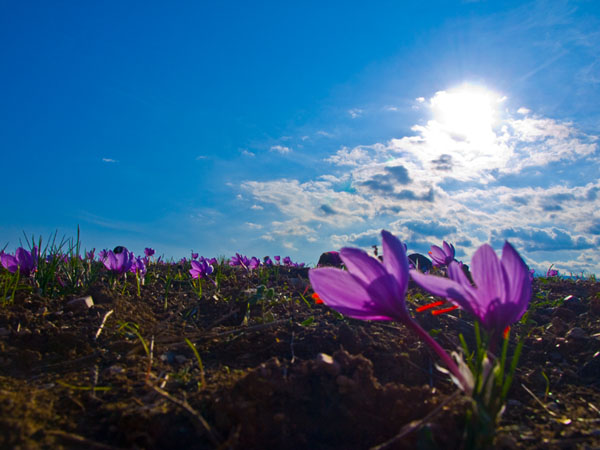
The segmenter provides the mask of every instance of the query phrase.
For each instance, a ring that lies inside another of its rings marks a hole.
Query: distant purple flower
[[[531,269],[530,271],[529,269],[529,278],[531,282],[533,282],[535,273],[535,269]]]
[[[276,264],[280,264],[280,258],[282,258],[278,255],[277,255],[275,256],[274,257],[274,258],[276,262]]]
[[[260,261],[258,258],[254,257],[253,257],[249,260],[248,267],[249,269],[253,270],[259,267],[260,265]]]
[[[14,256],[9,254],[4,253],[0,254],[1,265],[6,268],[9,272],[14,273],[19,269],[20,274],[26,277],[35,271],[37,263],[37,249],[35,246],[31,253],[20,246],[16,251]]]
[[[193,253],[192,251],[191,256],[192,260],[194,260],[198,259],[199,254],[197,253]]]
[[[129,270],[131,272],[136,273],[136,272],[143,276],[146,274],[147,270],[145,259],[141,257],[137,257],[133,259],[131,266]]]
[[[236,253],[236,255],[231,258],[229,262],[229,265],[234,267],[237,266],[242,266],[247,269],[250,262],[249,259],[245,256],[238,253]]]
[[[557,277],[559,273],[557,270],[553,269],[552,268],[553,265],[551,265],[547,272],[546,277],[548,278],[553,277]]]
[[[263,259],[263,262],[264,266],[270,267],[273,266],[273,262],[269,256],[265,256]]]
[[[285,256],[283,260],[283,264],[286,266],[292,266],[292,262],[290,257],[289,256]]]
[[[428,252],[433,262],[433,265],[437,267],[442,266],[446,266],[450,264],[454,259],[455,255],[455,250],[453,245],[443,241],[443,249],[435,245],[431,245],[431,250]]]
[[[207,262],[211,265],[216,266],[214,265],[218,265],[218,261],[217,259],[213,257],[214,258],[207,259]]]
[[[459,263],[454,261],[449,264],[448,269],[449,279],[437,276],[422,274],[415,270],[410,271],[412,279],[421,287],[434,295],[446,298],[475,316],[489,332],[500,335],[506,327],[519,320],[527,308],[531,295],[531,282],[529,276],[529,269],[517,252],[509,243],[505,242],[500,260],[493,249],[487,244],[482,245],[473,256],[471,264],[471,271],[472,277],[477,287],[473,287],[467,278]]]
[[[133,253],[128,251],[125,247],[121,252],[117,253],[113,251],[108,251],[105,258],[102,261],[107,269],[118,274],[123,274],[129,271],[133,264],[135,259]]]
[[[108,254],[108,252],[105,248],[104,250],[101,250],[98,255],[99,257],[99,261],[103,262],[106,258]]]
[[[13,255],[2,252],[0,255],[0,260],[3,267],[7,269],[10,273],[14,273],[17,271],[18,267],[18,262],[15,256]]]
[[[95,248],[90,251],[86,252],[86,258],[90,261],[94,260],[95,254]]]
[[[191,267],[192,267],[189,271],[190,274],[194,279],[206,277],[205,276],[213,273],[213,266],[209,264],[206,260],[197,261],[192,259],[191,263]]]
[[[144,252],[145,256],[150,257],[154,255],[155,254],[155,250],[151,248],[145,248]]]

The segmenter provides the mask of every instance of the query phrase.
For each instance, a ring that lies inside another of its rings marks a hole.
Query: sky
[[[139,254],[147,246],[168,258],[189,257],[191,249],[207,257],[244,253],[250,256],[289,255],[295,261],[315,264],[321,252],[348,246],[367,249],[381,242],[380,231],[385,228],[407,243],[409,252],[427,253],[432,244],[454,243],[458,259],[468,263],[475,249],[487,242],[498,251],[508,239],[531,267],[544,274],[551,264],[564,274],[600,273],[600,5],[597,1],[398,1],[259,2],[147,1],[119,2],[2,2],[0,18],[0,141],[4,194],[0,215],[0,246],[12,251],[28,237],[75,237],[79,225],[83,247],[101,249],[122,245]]]

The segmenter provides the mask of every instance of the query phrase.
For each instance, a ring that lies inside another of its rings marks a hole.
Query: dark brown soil
[[[71,448],[94,449],[122,448],[251,449],[368,449],[398,437],[381,448],[432,449],[461,448],[467,402],[437,368],[435,355],[404,327],[391,323],[372,323],[346,319],[309,298],[306,269],[287,269],[270,275],[266,286],[275,288],[273,298],[248,291],[265,281],[227,267],[227,278],[219,292],[207,282],[200,299],[186,281],[174,282],[165,303],[165,285],[152,265],[140,299],[132,282],[124,292],[111,290],[104,280],[75,296],[92,295],[95,305],[86,310],[68,310],[66,298],[43,298],[22,290],[13,303],[0,308],[0,448]],[[526,335],[524,349],[496,441],[497,448],[600,448],[600,285],[594,281],[541,280],[537,280],[527,323],[515,326],[511,336]],[[414,312],[415,306],[429,301],[423,293],[412,288],[408,300],[418,321],[449,351],[457,349],[459,331],[472,338],[472,321],[459,311],[437,316]],[[185,337],[195,344],[203,365],[203,372]],[[101,323],[108,316],[97,339]]]

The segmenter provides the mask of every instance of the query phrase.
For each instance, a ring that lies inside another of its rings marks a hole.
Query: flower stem
[[[454,361],[442,347],[431,337],[429,333],[422,328],[418,323],[410,318],[408,318],[404,323],[414,331],[429,345],[430,345],[453,375],[457,378],[461,385],[463,390],[468,389],[468,384]]]

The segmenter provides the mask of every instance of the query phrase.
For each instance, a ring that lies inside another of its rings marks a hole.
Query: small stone
[[[65,309],[70,312],[84,312],[94,305],[92,296],[88,295],[88,296],[73,299],[67,302]]]
[[[333,376],[337,376],[340,372],[341,369],[339,363],[336,362],[331,356],[324,353],[319,353],[316,358],[317,363],[319,367],[324,369],[327,373]]]
[[[559,407],[555,402],[551,402],[551,403],[546,404],[546,409],[547,409],[555,413],[559,412]]]
[[[111,365],[107,370],[107,371],[110,375],[114,375],[122,373],[124,370],[124,368],[122,366],[118,365]]]
[[[578,327],[574,327],[567,332],[566,337],[570,339],[581,340],[586,340],[588,337],[584,330],[582,328]]]

